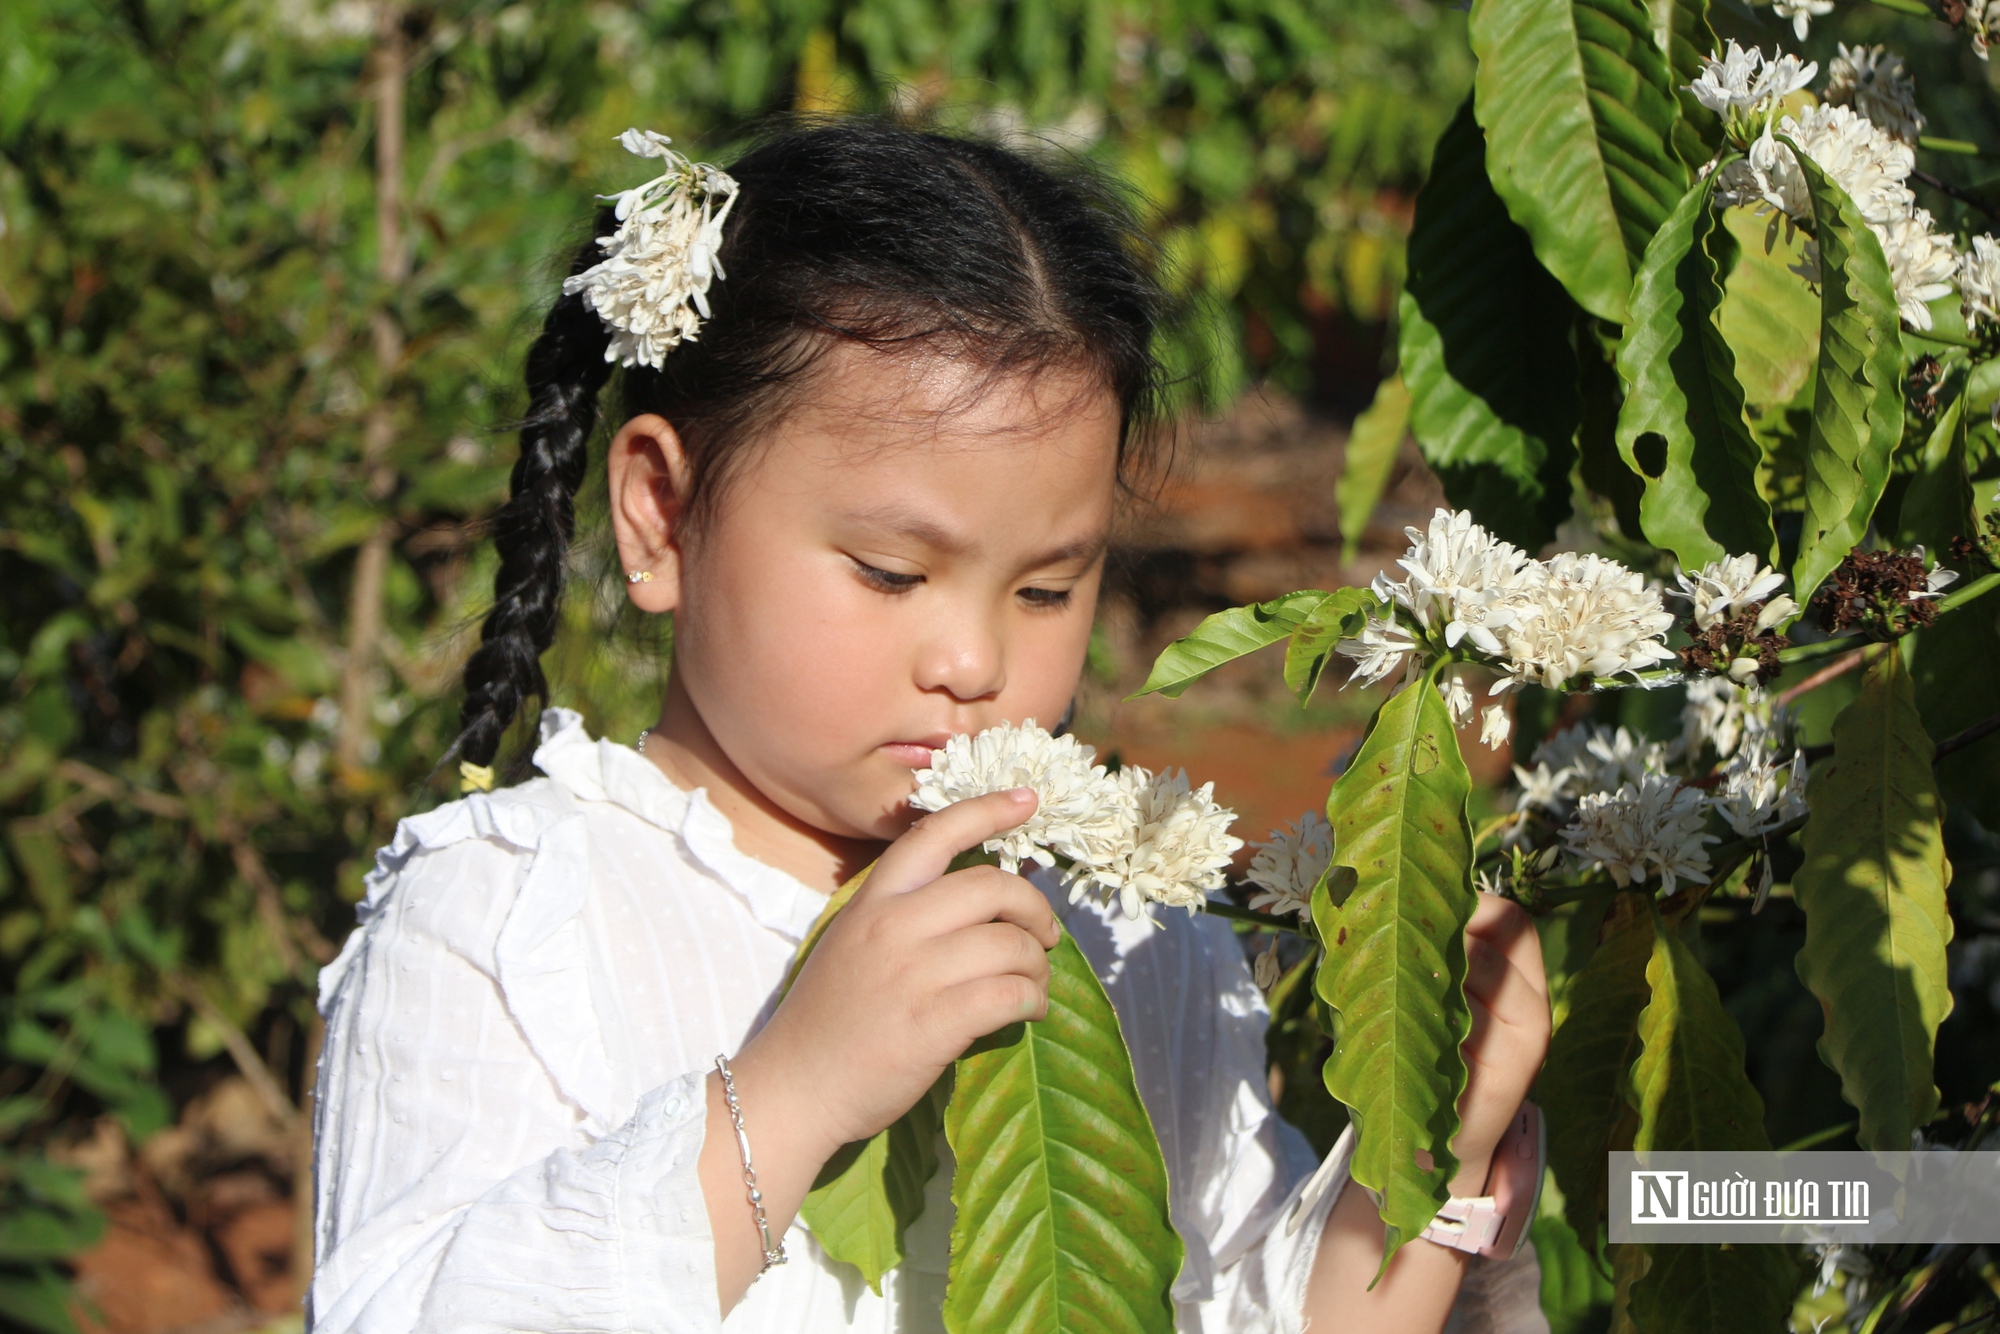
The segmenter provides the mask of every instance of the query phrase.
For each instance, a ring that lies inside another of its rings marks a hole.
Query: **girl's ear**
[[[683,444],[672,424],[656,414],[633,417],[615,435],[608,454],[611,520],[631,602],[643,611],[657,614],[676,610],[681,599],[682,541],[691,474]]]

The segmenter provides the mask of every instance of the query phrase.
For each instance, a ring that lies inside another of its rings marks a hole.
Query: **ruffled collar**
[[[605,739],[592,739],[575,710],[551,707],[540,716],[540,744],[532,759],[536,767],[579,800],[612,803],[679,838],[692,856],[726,887],[741,896],[760,925],[796,942],[802,940],[825,906],[828,898],[786,873],[746,855],[735,846],[731,823],[711,802],[704,787],[689,792],[675,785],[658,767],[630,747]]]

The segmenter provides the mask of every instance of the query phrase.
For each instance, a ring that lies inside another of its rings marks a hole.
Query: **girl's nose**
[[[1000,636],[987,623],[973,622],[948,628],[947,632],[935,634],[919,656],[915,683],[924,691],[942,691],[963,702],[995,696],[1005,687],[1004,651]]]

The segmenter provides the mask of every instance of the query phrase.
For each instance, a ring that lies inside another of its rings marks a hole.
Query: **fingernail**
[[[1023,786],[1011,790],[1006,794],[1017,802],[1024,801],[1038,796],[1034,788]]]

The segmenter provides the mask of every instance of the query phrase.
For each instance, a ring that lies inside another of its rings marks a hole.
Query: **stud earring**
[[[654,576],[650,570],[637,570],[627,572],[628,583],[635,584],[653,582]]]

